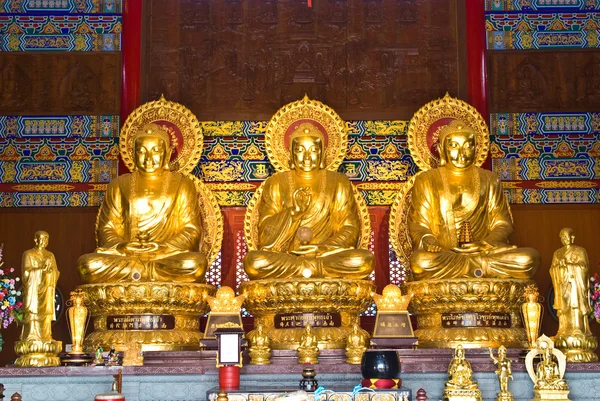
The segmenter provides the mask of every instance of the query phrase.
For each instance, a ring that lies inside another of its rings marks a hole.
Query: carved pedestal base
[[[261,322],[271,342],[271,350],[296,350],[299,346],[305,323],[310,323],[317,337],[319,349],[342,349],[346,347],[346,339],[354,324],[358,322],[358,317],[372,302],[370,293],[376,289],[373,282],[365,280],[335,279],[278,279],[276,280],[259,280],[247,282],[240,285],[240,293],[247,295],[245,305],[249,312],[255,316],[255,325]]]
[[[463,279],[439,280],[428,280],[406,283],[405,288],[408,293],[413,295],[409,310],[417,316],[417,329],[415,333],[419,341],[419,348],[454,348],[458,345],[462,345],[466,348],[496,348],[502,345],[511,348],[520,348],[526,346],[527,337],[522,322],[520,308],[525,287],[533,282],[528,280],[506,279],[488,279],[467,278]]]
[[[533,389],[534,397],[531,401],[570,401],[569,397],[568,399],[569,390],[541,390]]]
[[[451,390],[445,389],[443,393],[443,401],[482,401],[481,391],[479,389],[467,390]]]
[[[501,392],[497,393],[496,401],[514,401],[514,395],[510,392]]]
[[[17,341],[15,344],[15,351],[17,355],[21,355],[15,360],[15,366],[24,367],[45,367],[60,366],[60,359],[58,355],[62,350],[62,342],[52,340],[50,341]]]
[[[566,356],[568,362],[594,362],[598,361],[598,355],[594,352],[598,345],[598,341],[596,337],[592,336],[587,336],[582,333],[577,333],[568,336],[558,335],[553,338],[555,347],[561,350]]]
[[[140,349],[144,351],[155,351],[196,350],[200,347],[199,342],[203,335],[199,329],[199,320],[209,309],[205,299],[207,295],[214,295],[216,291],[215,286],[204,284],[155,282],[140,283],[142,282],[130,283],[91,284],[78,287],[85,293],[86,304],[94,320],[94,331],[84,340],[84,349],[88,352],[93,352],[99,345],[108,350],[112,344],[119,351],[125,351],[125,359],[129,361],[138,360],[137,355]],[[128,352],[137,354],[128,356]]]

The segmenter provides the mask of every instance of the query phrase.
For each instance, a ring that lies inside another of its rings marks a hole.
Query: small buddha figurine
[[[500,386],[500,391],[497,398],[498,400],[505,401],[513,400],[514,398],[512,393],[508,389],[508,380],[513,379],[512,370],[512,364],[510,360],[507,356],[507,352],[506,347],[500,346],[498,349],[498,358],[495,357],[491,348],[489,348],[490,357],[495,365],[497,365],[497,368],[495,372],[497,374]]]
[[[558,347],[564,349],[559,338],[582,337],[582,341],[592,336],[588,320],[588,315],[592,310],[589,293],[589,275],[588,271],[589,263],[587,253],[585,249],[574,244],[575,237],[571,228],[563,228],[560,232],[560,237],[563,247],[555,251],[550,269],[550,274],[555,292],[554,307],[557,312],[559,321],[559,327],[555,342]],[[594,347],[589,351],[594,357],[593,361],[598,359],[593,351],[597,341],[593,339]],[[570,361],[570,350],[567,350],[567,360]]]
[[[266,180],[258,207],[258,250],[249,252],[244,259],[244,267],[251,280],[280,278],[315,277],[365,279],[373,271],[375,257],[366,249],[357,249],[361,225],[352,185],[344,174],[334,171],[328,171],[324,166],[324,134],[312,123],[303,123],[298,125],[290,136],[291,156],[291,170],[274,174]]]
[[[303,333],[301,337],[300,344],[299,348],[297,349],[298,357],[298,364],[318,364],[318,359],[319,353],[318,342],[317,337],[310,324],[307,324]]]
[[[355,323],[352,328],[352,330],[347,337],[347,341],[346,345],[345,352],[347,358],[346,362],[349,364],[361,364],[362,360],[362,355],[367,349],[369,345],[369,337],[367,332],[363,330],[359,327],[358,323]]]
[[[263,365],[270,364],[270,358],[271,352],[270,345],[270,341],[264,330],[263,326],[260,322],[254,330],[248,334],[248,339],[250,344],[249,351],[250,360],[250,364],[257,365]]]
[[[440,167],[424,172],[417,177],[412,188],[412,206],[408,216],[408,224],[414,250],[411,261],[412,272],[416,280],[470,277],[527,279],[532,277],[540,263],[539,253],[531,248],[518,248],[509,244],[509,238],[513,231],[513,225],[507,201],[499,179],[495,174],[474,165],[476,144],[474,131],[463,122],[455,120],[440,130],[438,148],[441,160]],[[462,227],[464,239],[468,237],[472,242],[458,243]],[[465,235],[467,226],[471,235]]]
[[[105,283],[135,281],[204,282],[207,260],[199,251],[201,235],[200,212],[195,184],[190,178],[178,172],[168,170],[168,163],[171,153],[170,137],[168,133],[156,124],[147,124],[133,137],[135,171],[117,177],[109,185],[97,219],[97,233],[98,247],[94,253],[81,256],[78,261],[78,270],[83,281],[87,283]]]
[[[568,393],[568,386],[566,382],[563,378],[566,365],[566,358],[564,354],[555,348],[552,340],[544,335],[537,339],[536,344],[536,348],[531,350],[526,357],[526,367],[528,372],[534,383],[534,394],[536,391],[541,393],[548,392],[559,391]],[[540,354],[542,360],[537,363],[535,369],[533,369],[533,359]],[[554,360],[555,356],[558,363]]]
[[[451,362],[448,369],[448,379],[445,385],[445,389],[458,390],[472,390],[478,388],[478,384],[472,378],[472,368],[470,362],[467,361],[465,357],[465,349],[460,345],[458,345],[455,350],[454,357]]]
[[[104,358],[102,354],[103,352],[103,348],[100,346],[98,346],[96,350],[95,355],[93,362],[95,365],[99,366],[103,366],[105,362]]]
[[[54,254],[46,249],[49,241],[49,234],[44,231],[37,231],[34,236],[35,247],[24,252],[22,259],[23,308],[23,326],[20,341],[52,342],[51,324],[55,319],[55,299],[56,285],[60,274],[58,270]]]
[[[107,364],[110,365],[119,365],[120,360],[119,355],[115,348],[115,345],[111,345],[111,347],[107,357]]]

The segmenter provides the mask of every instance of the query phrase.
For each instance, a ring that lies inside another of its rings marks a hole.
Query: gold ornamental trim
[[[474,164],[480,168],[487,156],[490,144],[489,131],[486,121],[474,107],[459,99],[451,97],[447,92],[444,97],[430,102],[421,107],[413,116],[410,121],[408,131],[408,147],[413,160],[421,170],[426,171],[438,167],[440,159],[439,155],[435,149],[437,143],[440,130],[452,121],[457,119],[463,121],[471,127],[476,133],[476,156]]]
[[[325,159],[326,169],[336,171],[342,162],[347,151],[348,141],[348,134],[347,127],[344,121],[333,109],[319,101],[310,99],[305,95],[303,99],[286,104],[276,112],[267,124],[265,135],[265,144],[268,157],[277,172],[289,171],[291,155],[287,140],[296,125],[308,122],[314,124],[322,131],[326,138],[325,149]]]
[[[202,229],[202,237],[200,245],[200,252],[206,256],[208,262],[207,266],[211,266],[217,258],[221,248],[224,230],[223,216],[220,209],[218,202],[213,192],[207,187],[205,183],[198,178],[190,174],[189,176],[195,184],[199,195],[198,199],[201,216]]]
[[[401,184],[400,190],[396,196],[391,207],[389,223],[389,236],[391,245],[395,252],[400,263],[405,266],[409,266],[413,249],[407,222],[408,216],[411,206],[412,188],[417,177],[423,172],[421,170],[405,182]]]
[[[203,148],[203,135],[201,126],[195,115],[187,108],[181,104],[166,100],[163,95],[159,100],[147,102],[134,110],[127,118],[121,131],[119,144],[120,152],[123,162],[132,172],[135,164],[133,157],[133,144],[132,140],[135,133],[141,129],[145,124],[154,123],[166,130],[171,138],[171,144],[173,148],[173,153],[169,162],[169,170],[189,174],[197,164],[200,159]]]

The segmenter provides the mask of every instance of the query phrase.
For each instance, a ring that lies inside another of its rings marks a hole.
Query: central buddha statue
[[[276,173],[265,181],[258,209],[258,226],[257,249],[248,253],[244,259],[244,267],[250,280],[282,278],[313,277],[363,279],[368,277],[374,266],[374,257],[369,251],[357,248],[361,228],[358,210],[352,186],[345,174],[325,169],[324,144],[324,134],[313,124],[305,122],[296,126],[290,137],[290,170]]]
[[[78,261],[78,268],[82,280],[87,283],[109,283],[135,281],[205,282],[204,274],[207,266],[207,259],[199,250],[201,235],[201,225],[199,213],[198,196],[194,182],[182,173],[169,171],[168,166],[171,150],[169,134],[159,126],[151,123],[146,125],[133,136],[133,159],[136,167],[132,173],[122,175],[110,182],[97,219],[97,235],[98,247],[94,253],[81,256]]]
[[[411,259],[412,272],[416,280],[461,278],[468,277],[527,279],[532,277],[540,263],[539,253],[531,248],[518,248],[508,242],[513,230],[512,216],[499,179],[493,172],[474,166],[476,150],[475,132],[461,120],[454,120],[440,130],[438,146],[440,157],[440,167],[425,171],[416,177],[412,191],[412,206],[408,216],[408,227],[414,250]]]

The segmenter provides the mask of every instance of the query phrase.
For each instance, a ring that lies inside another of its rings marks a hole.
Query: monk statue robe
[[[513,231],[512,217],[499,179],[493,172],[475,167],[475,132],[463,122],[456,120],[441,130],[438,145],[442,166],[422,173],[416,178],[412,191],[412,208],[407,218],[414,251],[410,262],[415,280],[470,277],[527,279],[532,277],[540,263],[539,253],[531,248],[519,248],[509,244],[509,238]],[[458,238],[469,231],[468,240]]]
[[[364,279],[373,271],[375,257],[367,250],[357,248],[361,225],[352,185],[344,174],[324,169],[323,133],[311,123],[303,123],[291,134],[291,170],[277,173],[266,180],[258,206],[258,250],[249,252],[244,259],[244,267],[251,280],[272,278],[317,277],[336,277]]]
[[[208,261],[199,251],[201,236],[201,226],[196,188],[192,180],[181,173],[169,171],[167,165],[171,152],[169,135],[156,124],[148,124],[134,136],[134,152],[135,169],[132,173],[122,175],[110,182],[97,219],[97,240],[99,246],[94,253],[81,256],[78,261],[78,268],[82,280],[87,283],[102,283],[136,281],[202,282]]]

